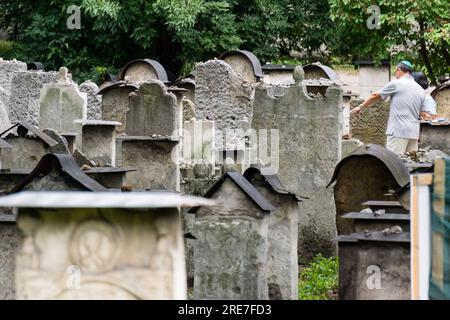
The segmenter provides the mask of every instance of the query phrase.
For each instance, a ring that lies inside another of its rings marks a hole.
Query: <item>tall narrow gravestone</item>
[[[67,73],[67,69],[63,67],[60,70],[59,79],[56,84],[48,84],[44,85],[41,95],[40,102],[40,107],[39,128],[44,129],[49,128],[61,133],[74,132],[81,133],[81,124],[73,122],[79,119],[83,120],[87,118],[87,97],[86,93],[81,93],[76,85],[70,82]]]
[[[182,234],[179,213],[179,207],[210,205],[215,203],[205,199],[164,192],[153,193],[149,192],[130,193],[110,192],[99,193],[81,192],[24,192],[0,198],[0,207],[18,207],[17,225],[22,235],[21,240],[12,254],[7,257],[14,266],[15,278],[14,288],[17,299],[186,299],[186,281]]]
[[[101,114],[103,120],[112,121],[119,121],[122,125],[117,128],[117,134],[125,134],[126,119],[126,115],[129,108],[129,94],[137,90],[138,86],[120,82],[107,86],[100,90],[98,94],[102,95]]]
[[[193,234],[196,239],[194,243],[194,299],[268,299],[269,295],[266,275],[268,250],[269,214],[275,209],[270,202],[261,195],[240,173],[230,172],[225,175],[206,193],[205,197],[215,199],[218,203],[217,207],[193,209],[189,213],[195,213],[195,224],[193,230]]]
[[[279,136],[279,154],[272,155],[271,159],[278,159],[277,165],[273,169],[289,190],[298,195],[310,198],[300,204],[299,231],[299,251],[301,255],[309,256],[317,252],[329,254],[335,250],[332,241],[336,234],[335,217],[335,207],[332,189],[325,188],[332,177],[334,168],[340,159],[341,147],[341,130],[342,90],[339,86],[331,85],[327,88],[325,96],[313,98],[307,95],[306,86],[301,83],[304,76],[302,66],[297,66],[294,71],[295,84],[286,89],[284,93],[275,97],[267,86],[263,85],[257,87],[255,93],[255,105],[251,128],[257,131],[268,130],[277,132]],[[262,154],[271,147],[260,142],[257,159]]]
[[[226,146],[222,138],[227,135],[227,130],[234,130],[241,129],[241,122],[244,118],[251,119],[253,111],[253,106],[254,84],[247,82],[238,74],[226,62],[219,60],[211,60],[196,66],[196,73],[195,104],[196,102],[195,115],[195,119],[205,119],[214,121],[216,128],[216,146],[221,148]]]
[[[174,191],[180,191],[179,155],[178,146],[180,132],[179,126],[181,114],[175,95],[167,90],[164,84],[158,80],[153,80],[142,84],[137,92],[130,94],[129,109],[126,116],[126,136],[119,138],[122,144],[122,166],[127,167],[133,167],[137,170],[128,174],[125,182],[138,189],[162,189]]]

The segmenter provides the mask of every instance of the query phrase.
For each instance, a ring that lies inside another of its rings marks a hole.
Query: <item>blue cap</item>
[[[411,69],[413,68],[413,64],[410,62],[406,60],[402,60],[401,62],[400,60],[400,63],[405,65]]]

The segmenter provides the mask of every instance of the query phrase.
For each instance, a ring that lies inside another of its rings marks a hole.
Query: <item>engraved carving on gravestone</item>
[[[180,112],[175,95],[167,91],[167,89],[161,81],[153,80],[142,84],[137,92],[131,93],[129,97],[129,110],[126,116],[126,134],[130,136],[150,136],[154,135],[167,136],[178,136],[179,125],[178,121]]]
[[[117,261],[123,250],[123,233],[119,225],[113,225],[110,221],[88,220],[77,225],[71,237],[69,248],[71,258],[74,264],[80,266],[83,271],[92,272],[106,272],[114,269]]]

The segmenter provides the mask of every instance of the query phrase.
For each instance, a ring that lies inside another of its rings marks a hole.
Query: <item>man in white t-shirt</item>
[[[351,110],[351,115],[358,115],[365,107],[370,107],[379,101],[384,100],[390,96],[391,100],[389,118],[386,131],[387,139],[386,148],[397,154],[402,154],[406,152],[417,151],[420,128],[420,125],[418,120],[425,100],[425,92],[421,86],[415,82],[412,76],[412,64],[408,61],[403,60],[398,64],[395,73],[396,78],[384,86],[380,91],[372,93],[362,104]]]

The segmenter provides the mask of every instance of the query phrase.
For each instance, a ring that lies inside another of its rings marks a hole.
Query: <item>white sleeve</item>
[[[434,99],[428,94],[426,94],[425,97],[422,107],[421,111],[426,112],[432,115],[436,115],[437,114],[436,109],[436,103]]]
[[[382,99],[383,100],[387,99],[386,98],[391,96],[399,91],[396,80],[392,80],[383,87],[379,92],[380,95]]]

